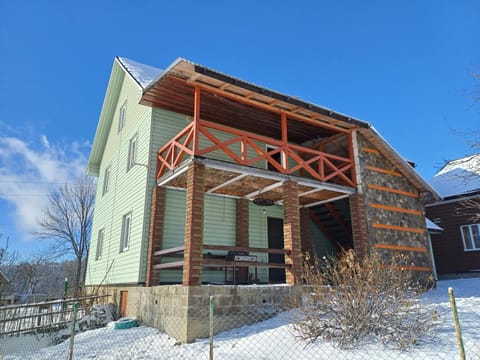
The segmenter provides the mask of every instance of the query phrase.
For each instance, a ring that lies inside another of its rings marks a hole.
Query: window
[[[121,242],[121,246],[120,251],[122,252],[128,250],[130,241],[131,224],[132,220],[132,215],[133,214],[129,213],[125,215],[124,214],[122,221]]]
[[[476,251],[480,250],[480,224],[473,224],[471,225],[464,225],[460,227],[464,245],[464,251]]]
[[[118,132],[120,132],[123,128],[125,124],[126,120],[126,106],[127,106],[126,102],[125,102],[120,109],[119,115],[118,126]]]
[[[104,236],[104,229],[100,229],[98,233],[97,243],[96,254],[96,260],[100,260],[102,257],[103,250]]]
[[[128,159],[127,166],[127,171],[128,171],[136,164],[137,148],[138,142],[138,138],[137,134],[130,140],[129,145]]]
[[[106,194],[109,190],[110,184],[110,180],[111,168],[110,166],[105,169],[103,183],[103,194]]]

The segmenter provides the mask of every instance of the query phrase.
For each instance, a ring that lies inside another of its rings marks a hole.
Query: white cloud
[[[16,136],[0,136],[0,199],[8,203],[9,217],[15,222],[17,230],[27,236],[35,229],[36,222],[41,216],[41,210],[47,205],[47,196],[50,191],[64,184],[85,173],[87,159],[86,154],[89,150],[89,143],[56,144],[49,141],[46,135],[42,135],[33,141],[27,141]]]

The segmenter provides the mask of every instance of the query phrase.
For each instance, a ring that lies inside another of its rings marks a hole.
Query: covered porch
[[[147,286],[159,284],[157,273],[167,269],[182,269],[182,285],[198,285],[202,283],[202,271],[206,269],[224,271],[228,268],[243,269],[262,267],[285,272],[285,283],[293,285],[301,281],[302,253],[312,251],[312,245],[304,234],[306,222],[313,216],[312,208],[348,197],[356,192],[355,153],[355,130],[364,124],[318,107],[245,83],[181,61],[144,92],[141,103],[170,110],[190,116],[191,121],[159,149],[157,159],[157,185],[153,190],[151,213],[149,248],[147,262]],[[234,245],[211,245],[204,237],[205,195],[236,199],[236,237]],[[282,249],[250,246],[248,215],[249,202],[261,207],[281,206],[283,225],[282,229],[283,245]],[[167,188],[185,191],[185,235],[183,244],[170,248],[163,246],[163,228],[166,209],[165,198]],[[278,256],[282,261],[256,261],[252,253],[268,253],[268,259]],[[245,257],[234,258],[234,252]]]

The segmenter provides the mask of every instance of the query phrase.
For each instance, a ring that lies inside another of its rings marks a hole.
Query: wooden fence
[[[0,307],[0,337],[7,335],[11,336],[16,335],[34,333],[47,333],[57,331],[68,327],[72,320],[73,314],[73,304],[78,303],[79,305],[76,319],[80,320],[88,315],[88,309],[94,304],[104,303],[108,301],[108,295],[90,296],[79,298],[69,299],[27,304],[13,305],[4,306]]]

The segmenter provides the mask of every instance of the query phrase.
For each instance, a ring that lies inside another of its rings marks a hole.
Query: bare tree
[[[82,285],[85,265],[89,247],[89,239],[91,230],[93,215],[95,191],[95,183],[92,177],[84,176],[79,178],[72,184],[66,184],[58,189],[51,192],[48,199],[49,203],[43,211],[43,216],[38,223],[40,229],[33,234],[40,239],[53,239],[55,242],[52,252],[59,256],[63,256],[67,254],[74,254],[76,263],[76,271],[73,283],[74,291],[74,296],[78,295],[80,286]]]

